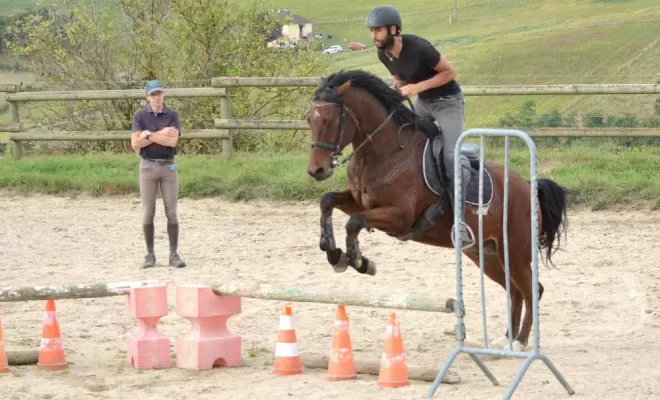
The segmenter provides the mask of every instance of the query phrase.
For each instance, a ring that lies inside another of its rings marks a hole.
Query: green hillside
[[[453,0],[430,1],[401,1],[397,5],[403,13],[404,32],[422,35],[431,41],[458,69],[460,83],[464,85],[500,85],[578,83],[654,83],[660,68],[660,0],[591,0],[501,1],[475,0],[476,5],[458,9],[458,24],[450,24]],[[327,44],[344,44],[357,40],[367,45],[368,49],[327,56],[333,58],[331,70],[343,68],[360,68],[384,75],[388,72],[378,61],[367,30],[364,26],[364,18],[372,6],[381,3],[374,1],[329,3],[320,8],[313,3],[300,0],[272,0],[272,6],[286,8],[313,21],[322,22],[313,26],[313,31],[333,35]],[[652,116],[656,96],[622,96],[536,96],[538,115],[556,108],[564,112],[578,111],[583,114],[596,110],[619,116],[632,111],[641,119]],[[526,101],[533,97],[510,96],[468,98],[466,125],[495,125],[506,112],[515,112]],[[344,22],[322,23],[332,20],[348,19]]]
[[[405,0],[396,3],[404,15],[404,32],[422,35],[434,43],[459,70],[459,82],[464,85],[495,85],[581,83],[653,83],[660,72],[660,0],[548,0],[544,1],[488,0],[459,1],[458,24],[450,23],[453,0]],[[331,64],[326,73],[343,68],[359,68],[386,75],[387,71],[378,61],[364,21],[367,12],[380,2],[370,0],[326,2],[321,5],[304,0],[264,0],[268,6],[287,9],[313,21],[313,32],[333,35],[325,44],[347,44],[355,40],[366,44],[368,49],[327,56]],[[508,112],[515,113],[527,100],[536,99],[537,115],[557,109],[566,114],[578,112],[583,116],[592,111],[621,116],[629,112],[642,119],[652,117],[657,96],[641,95],[627,96],[520,96],[468,98],[466,126],[495,125]],[[35,0],[0,0],[0,9],[4,13],[26,7]],[[97,5],[108,4],[108,0],[96,0]]]

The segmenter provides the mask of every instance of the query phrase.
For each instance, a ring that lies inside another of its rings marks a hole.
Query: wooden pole
[[[561,128],[517,128],[525,131],[530,137],[660,137],[660,128]],[[309,130],[310,127],[305,120],[266,120],[216,119],[214,125],[218,129],[253,129],[266,130],[270,129],[301,130]]]
[[[296,302],[305,302],[352,305],[368,307],[426,311],[448,313],[453,313],[454,298],[427,297],[418,296],[407,294],[375,294],[368,291],[358,292],[325,291],[317,288],[280,287],[269,284],[259,283],[244,284],[238,283],[227,283],[212,289],[216,295],[232,295],[247,298]]]
[[[0,287],[0,302],[10,302],[54,299],[52,300],[66,299],[97,298],[115,296],[120,296],[129,294],[132,287],[154,284],[158,284],[158,281],[150,280],[145,281],[125,282],[98,284],[62,285],[40,286],[30,286],[13,288],[11,287]]]
[[[6,96],[6,101],[54,101],[77,100],[105,100],[128,99],[144,99],[146,93],[141,88],[134,90],[97,90],[71,91],[29,92],[25,92],[10,94]],[[223,97],[226,93],[226,89],[222,88],[212,88],[178,88],[166,89],[166,96],[170,98],[207,97]]]
[[[55,141],[60,140],[64,141],[85,140],[131,140],[131,131],[50,131],[42,130],[40,131],[31,131],[18,134],[10,134],[8,139],[24,141],[30,140],[37,141]],[[214,139],[218,138],[223,139],[229,136],[225,129],[201,129],[197,130],[186,131],[179,140],[202,139]]]
[[[546,95],[569,94],[579,95],[596,94],[660,94],[660,84],[559,84],[555,85],[534,85],[500,86],[463,86],[464,95]],[[212,86],[217,87],[270,87],[289,86],[293,87],[310,86],[317,86],[321,81],[321,77],[214,77],[212,81]],[[381,79],[388,84],[393,84],[393,79],[384,75]]]
[[[410,365],[408,365],[408,376],[410,380],[415,380],[419,381],[432,382],[437,377],[438,370]],[[302,367],[313,369],[327,369],[329,360],[328,356],[308,355],[300,355]],[[367,361],[358,359],[354,359],[357,374],[362,374],[378,376],[380,371],[380,361]],[[450,371],[444,378],[442,383],[453,384],[457,384],[461,382],[461,377],[454,372]],[[272,366],[272,361],[268,361],[267,364]]]
[[[12,123],[14,126],[18,126],[18,130],[22,130],[21,124],[20,124],[19,103],[14,101],[9,101]],[[17,141],[13,143],[13,149],[14,159],[19,160],[22,156],[23,152],[22,143]]]
[[[223,140],[223,154],[226,159],[231,159],[233,155],[233,142],[230,130],[225,130],[226,136]],[[220,116],[224,119],[231,120],[232,116],[231,109],[228,97],[225,96],[220,98]]]
[[[26,351],[7,351],[8,366],[34,365],[38,363],[38,350],[28,350]]]

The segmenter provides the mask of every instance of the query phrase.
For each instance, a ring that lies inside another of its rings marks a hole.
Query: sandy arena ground
[[[397,241],[380,233],[362,234],[363,254],[377,261],[378,276],[362,276],[351,270],[336,275],[318,249],[318,214],[316,204],[230,203],[214,199],[180,201],[181,234],[180,252],[189,267],[177,271],[167,267],[167,240],[162,203],[158,207],[156,247],[159,267],[149,270],[138,269],[144,257],[140,202],[137,198],[90,199],[35,196],[26,198],[5,193],[0,195],[0,266],[1,286],[115,282],[155,278],[169,285],[170,314],[162,319],[159,328],[173,340],[186,333],[191,325],[174,312],[174,286],[178,283],[214,284],[229,281],[259,281],[285,286],[305,285],[345,291],[433,293],[453,298],[455,289],[453,251]],[[570,397],[541,362],[535,362],[516,391],[515,399],[648,399],[660,397],[660,286],[659,249],[655,244],[660,236],[660,212],[582,212],[570,214],[570,229],[566,250],[556,256],[557,271],[540,267],[541,280],[546,289],[541,305],[542,348],[573,386],[577,393]],[[125,312],[123,296],[102,299],[58,300],[57,308],[69,369],[57,372],[40,371],[34,366],[11,367],[10,373],[0,376],[1,399],[214,399],[297,398],[408,399],[423,398],[430,383],[411,380],[411,386],[397,389],[378,388],[375,376],[361,375],[357,381],[327,382],[324,370],[308,370],[300,376],[275,377],[266,363],[272,360],[282,302],[243,299],[243,312],[230,320],[230,328],[243,336],[244,366],[199,372],[177,369],[138,371],[125,364],[125,337],[138,324]],[[410,365],[440,368],[456,342],[443,332],[453,329],[455,315],[398,311]],[[452,399],[499,399],[522,364],[521,360],[491,360],[486,362],[503,384],[495,388],[467,356],[459,356],[452,369],[463,379],[460,384],[440,386],[435,398]],[[36,349],[40,341],[44,302],[0,303],[6,350]],[[293,303],[300,352],[307,354],[328,354],[336,308],[331,304]],[[389,310],[348,306],[355,358],[379,360]],[[465,279],[468,339],[481,340],[478,270],[466,258]],[[506,325],[504,290],[487,280],[489,339],[501,337]],[[343,241],[344,216],[338,213],[334,221],[338,241]]]

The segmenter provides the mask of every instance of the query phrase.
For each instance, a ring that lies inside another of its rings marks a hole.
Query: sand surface
[[[189,266],[178,271],[167,267],[167,240],[162,202],[156,211],[158,268],[139,270],[144,256],[140,201],[131,197],[103,199],[40,196],[22,197],[5,193],[0,195],[0,286],[93,283],[156,279],[169,285],[169,314],[160,321],[159,329],[172,339],[172,353],[176,338],[189,332],[190,322],[176,315],[174,304],[176,283],[216,284],[228,281],[266,282],[283,286],[312,286],[340,292],[440,294],[451,298],[455,293],[454,251],[411,243],[401,243],[378,232],[362,235],[361,246],[365,256],[377,261],[378,276],[362,276],[352,270],[336,275],[318,248],[318,213],[316,204],[232,203],[214,199],[180,201],[181,228],[180,253]],[[556,256],[557,271],[540,267],[541,281],[546,289],[541,305],[541,347],[574,387],[576,394],[570,397],[541,362],[534,362],[516,392],[515,399],[648,399],[660,397],[660,267],[660,249],[655,245],[660,234],[660,212],[580,212],[569,214],[570,228],[565,251]],[[39,371],[35,366],[10,367],[10,373],[0,375],[1,399],[208,399],[303,398],[401,399],[423,398],[430,383],[414,381],[406,388],[386,389],[376,386],[376,376],[360,375],[356,381],[328,383],[324,370],[307,370],[301,375],[286,377],[274,376],[268,363],[273,357],[282,302],[243,299],[243,312],[231,318],[229,328],[243,337],[243,366],[199,372],[177,369],[138,371],[127,365],[125,357],[126,335],[138,326],[124,309],[125,297],[58,301],[56,306],[69,368],[58,372]],[[454,328],[455,315],[398,310],[405,347],[411,365],[440,368],[455,345],[455,339],[443,333]],[[461,354],[451,369],[463,379],[459,384],[440,386],[436,399],[500,399],[522,364],[521,360],[486,360],[502,386],[493,386],[469,358]],[[6,350],[36,349],[40,341],[45,301],[0,303]],[[336,308],[332,304],[292,303],[299,346],[303,354],[328,354]],[[382,351],[387,318],[391,310],[349,306],[350,330],[356,358],[378,361]],[[465,258],[464,270],[468,339],[482,340],[478,269]],[[506,322],[504,290],[487,280],[488,333],[490,341],[503,335]],[[334,222],[337,239],[343,244],[345,217],[337,212]]]

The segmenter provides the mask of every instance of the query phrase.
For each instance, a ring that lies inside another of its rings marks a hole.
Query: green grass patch
[[[642,147],[595,146],[585,142],[566,148],[537,148],[538,177],[550,177],[569,189],[572,207],[588,207],[594,209],[602,209],[624,204],[650,204],[654,209],[660,206],[660,148]],[[270,155],[238,154],[230,161],[218,156],[180,156],[178,163],[181,197],[194,197],[220,196],[232,200],[317,200],[326,191],[344,189],[346,184],[345,169],[339,170],[328,182],[316,182],[306,173],[307,153],[287,153]],[[34,192],[59,195],[86,194],[95,196],[139,193],[138,176],[139,158],[135,155],[96,154],[85,156],[68,155],[56,156],[28,156],[16,162],[8,155],[0,158],[0,187],[21,193]],[[526,178],[529,178],[529,151],[513,141],[510,152],[510,166]],[[503,148],[487,143],[487,159],[503,162]]]

